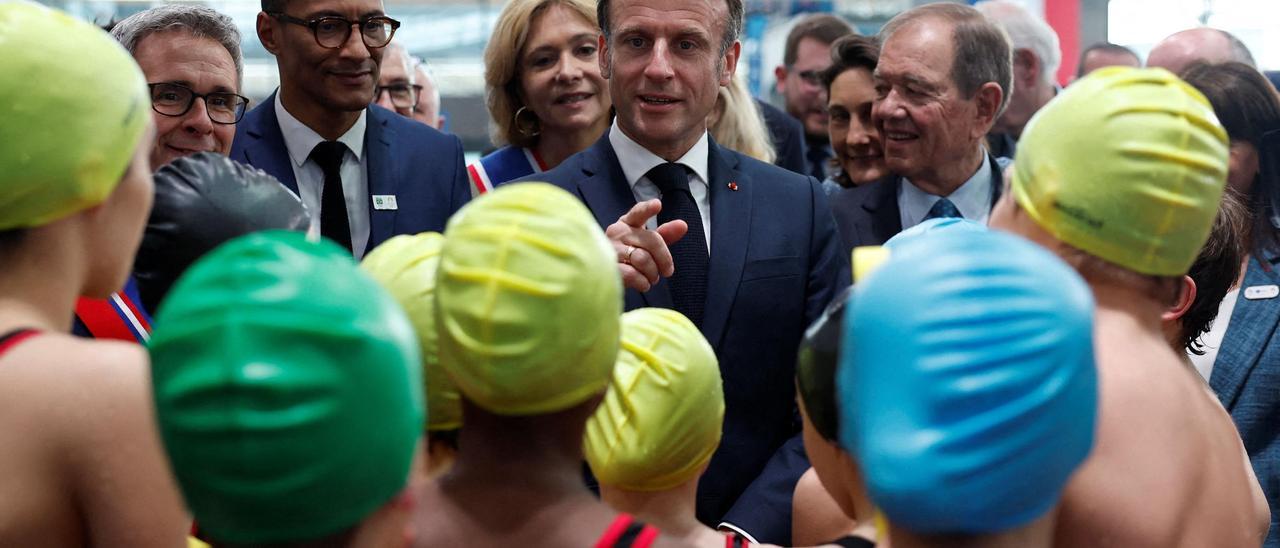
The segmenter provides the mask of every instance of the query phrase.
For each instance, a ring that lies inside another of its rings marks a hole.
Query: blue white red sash
[[[467,167],[468,175],[473,187],[473,197],[491,191],[497,185],[547,170],[545,164],[534,150],[522,147],[506,146],[493,152]]]
[[[134,280],[130,277],[124,290],[113,294],[107,299],[98,299],[80,298],[76,306],[73,332],[78,335],[99,339],[110,339],[141,343],[148,342],[151,328],[151,319],[141,305]]]

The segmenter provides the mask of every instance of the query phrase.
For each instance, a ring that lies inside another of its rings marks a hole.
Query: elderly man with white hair
[[[415,83],[422,87],[418,93],[417,104],[412,117],[417,120],[439,130],[443,130],[446,118],[441,109],[441,94],[434,75],[425,61],[415,57],[413,61],[416,79]]]
[[[1008,0],[985,0],[974,4],[976,8],[1006,31],[1014,48],[1013,57],[1014,86],[1007,108],[997,121],[988,137],[991,153],[998,157],[1014,158],[1017,141],[1030,118],[1054,97],[1058,90],[1055,79],[1061,60],[1059,37],[1044,19],[1031,13],[1019,3]]]

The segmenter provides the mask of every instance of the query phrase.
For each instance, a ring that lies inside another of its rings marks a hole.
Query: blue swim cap
[[[942,232],[948,232],[960,230],[965,231],[988,231],[986,225],[970,220],[959,218],[938,217],[940,218],[929,219],[900,232],[885,242],[883,246],[891,250],[908,241],[924,235],[930,235]]]
[[[859,461],[873,500],[891,522],[917,533],[995,533],[1025,525],[1054,507],[1069,476],[1091,451],[1097,408],[1097,383],[1092,340],[1093,298],[1085,282],[1057,257],[1024,239],[994,231],[951,230],[908,240],[895,247],[889,260],[858,286],[846,317],[844,348],[837,376],[841,442]]]

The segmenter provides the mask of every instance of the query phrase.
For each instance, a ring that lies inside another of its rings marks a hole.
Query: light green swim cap
[[[721,376],[714,351],[695,325],[678,311],[644,307],[622,315],[622,347],[606,397],[587,425],[584,448],[588,464],[601,484],[634,491],[656,491],[670,489],[697,477],[720,443],[725,408]]]
[[[1055,238],[1097,257],[1142,274],[1161,276],[1185,275],[1207,239],[1218,210],[1228,170],[1228,137],[1204,95],[1163,69],[1115,68],[1100,69],[1067,88],[1033,117],[1020,140],[1011,185],[1013,195],[1022,208]]]
[[[434,307],[438,264],[445,239],[440,233],[425,232],[415,235],[397,236],[381,244],[362,259],[361,267],[383,286],[402,306],[416,329],[422,353],[422,366],[426,383],[424,390],[428,404],[428,431],[456,430],[462,423],[460,396],[456,386],[440,365]]]
[[[437,303],[440,361],[467,400],[494,414],[517,416],[547,414],[573,407],[604,391],[618,353],[622,290],[615,252],[589,211],[572,194],[546,183],[523,183],[501,187],[465,205],[449,222],[438,276]]]
[[[132,159],[150,119],[149,96],[144,77],[130,55],[105,31],[60,11],[25,1],[0,2],[0,89],[0,230],[41,226],[104,201],[120,181]]]
[[[424,420],[418,344],[412,327],[397,303],[356,266],[348,253],[329,242],[309,243],[303,233],[265,232],[234,239],[202,258],[181,277],[159,310],[150,347],[154,396],[162,439],[186,501],[202,529],[221,542],[248,544],[312,540],[355,526],[405,488]]]

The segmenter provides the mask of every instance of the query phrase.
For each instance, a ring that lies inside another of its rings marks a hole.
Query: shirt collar
[[[976,172],[963,184],[947,197],[966,219],[982,222],[986,220],[990,212],[993,176],[990,159],[984,149],[982,156],[982,163]],[[941,197],[926,193],[913,184],[905,184],[900,187],[900,202],[903,206],[904,212],[909,218],[912,226],[922,221],[932,207]]]
[[[300,167],[306,162],[316,145],[326,140],[320,135],[289,113],[282,103],[278,90],[274,102],[275,111],[289,155],[295,166]],[[355,156],[358,162],[361,159],[365,137],[367,109],[360,113],[356,122],[338,141],[346,145]]]
[[[610,128],[609,139],[629,186],[634,188],[638,181],[653,168],[667,161],[649,151],[626,135],[619,127],[616,118]],[[708,134],[704,131],[698,141],[680,158],[675,162],[683,165],[690,169],[703,184],[708,184],[708,166],[709,144]]]

